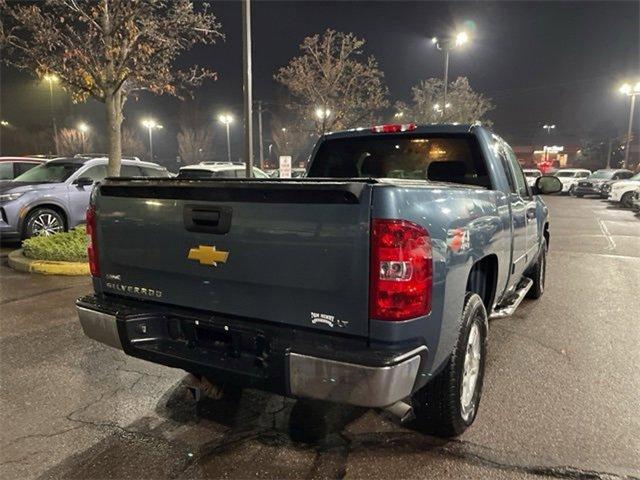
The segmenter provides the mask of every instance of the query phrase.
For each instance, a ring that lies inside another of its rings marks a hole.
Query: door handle
[[[198,232],[218,234],[226,234],[230,229],[232,214],[232,208],[225,206],[189,205],[185,205],[183,212],[183,219],[186,231]]]

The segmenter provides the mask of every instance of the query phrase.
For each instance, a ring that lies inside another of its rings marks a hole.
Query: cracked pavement
[[[476,424],[457,440],[445,441],[421,435],[377,411],[295,400],[255,391],[231,392],[224,400],[193,401],[181,384],[185,373],[138,360],[85,338],[74,314],[74,298],[91,291],[88,279],[38,276],[15,272],[6,266],[6,254],[11,248],[3,244],[0,277],[0,475],[2,479],[179,478],[505,478],[640,478],[640,418],[637,414],[640,382],[640,331],[638,324],[640,273],[640,218],[599,200],[549,197],[552,221],[547,290],[540,302],[525,301],[513,317],[492,322],[484,393]],[[310,441],[305,434],[323,421],[328,433],[319,440]],[[305,422],[290,425],[291,411]]]

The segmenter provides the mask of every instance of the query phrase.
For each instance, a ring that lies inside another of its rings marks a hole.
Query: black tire
[[[487,330],[487,314],[483,301],[479,295],[467,292],[462,315],[460,332],[455,348],[443,370],[432,380],[413,395],[412,400],[415,416],[414,426],[419,430],[428,434],[446,438],[461,435],[473,422],[477,414],[482,391],[485,367]],[[466,353],[469,347],[468,343],[471,331],[475,328],[479,338],[479,348],[480,356],[477,368],[477,376],[467,408],[463,411],[462,399],[465,363]]]
[[[622,205],[623,206],[627,208],[632,208],[633,206],[633,193],[635,193],[631,191],[624,194],[623,194],[620,201]]]
[[[584,194],[581,194],[577,193],[574,195],[578,198],[583,198]]]
[[[27,215],[24,224],[22,238],[24,240],[35,236],[44,235],[52,235],[50,234],[66,231],[66,224],[64,216],[57,211],[49,208],[36,208]]]
[[[527,293],[526,297],[532,299],[538,299],[543,295],[545,287],[546,273],[546,255],[547,249],[546,240],[543,239],[540,251],[535,265],[525,275],[532,280],[533,284]]]

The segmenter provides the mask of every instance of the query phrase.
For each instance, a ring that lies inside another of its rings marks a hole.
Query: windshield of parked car
[[[438,135],[417,134],[413,135],[399,135],[369,136],[331,139],[324,142],[317,153],[308,173],[307,177],[358,178],[395,178],[439,181],[486,186],[490,188],[490,180],[476,140],[473,136],[464,134]]]
[[[83,166],[83,164],[78,162],[64,162],[54,161],[39,165],[15,178],[14,181],[19,182],[42,183],[58,183],[66,181],[73,173]]]
[[[596,179],[608,179],[612,178],[615,173],[615,171],[609,170],[599,170],[591,174],[589,178]]]

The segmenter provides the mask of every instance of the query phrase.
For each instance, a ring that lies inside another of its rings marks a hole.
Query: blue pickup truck
[[[184,370],[221,389],[227,384],[261,389],[288,396],[312,398],[367,407],[384,408],[429,433],[450,437],[460,434],[475,420],[482,389],[489,318],[509,316],[526,295],[537,299],[544,292],[546,252],[549,244],[548,209],[538,194],[559,192],[562,183],[555,177],[541,176],[529,187],[512,149],[499,136],[478,125],[382,125],[325,135],[316,144],[305,179],[108,179],[94,189],[86,220],[90,239],[89,256],[95,293],[77,300],[77,312],[86,335],[135,357]]]

